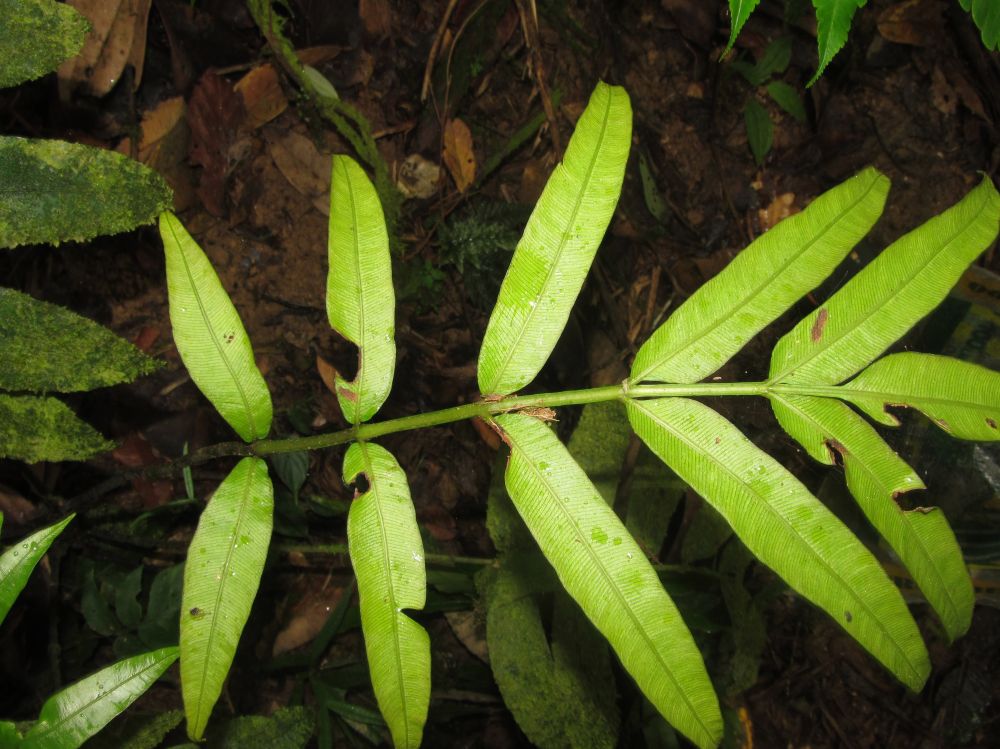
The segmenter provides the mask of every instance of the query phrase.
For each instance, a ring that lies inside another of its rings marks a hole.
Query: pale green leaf
[[[904,352],[885,357],[875,362],[847,384],[836,389],[836,395],[855,404],[880,423],[897,426],[899,421],[886,410],[886,406],[903,406],[917,409],[950,434],[961,439],[988,441],[1000,441],[1000,373],[979,365],[943,356],[910,352]]]
[[[632,368],[631,383],[650,380],[683,383],[694,383],[714,373],[755,335],[799,299],[822,282],[881,215],[890,181],[874,169],[868,169],[818,197],[804,211],[786,219],[754,241],[721,272],[696,291],[640,348]]]
[[[119,233],[154,221],[157,215],[172,206],[172,194],[162,177],[147,167],[118,153],[94,147],[52,140],[33,140],[16,137],[0,136],[0,249],[27,244],[88,240],[98,235]]]
[[[965,634],[970,624],[974,603],[974,591],[960,548],[943,512],[937,508],[921,508],[905,512],[897,503],[897,497],[904,492],[925,488],[920,478],[884,441],[868,423],[845,404],[833,399],[775,393],[771,395],[772,406],[781,426],[806,449],[811,456],[822,463],[833,465],[838,454],[844,467],[848,487],[867,517],[900,559],[939,616],[950,640]]]
[[[423,546],[405,474],[393,456],[383,448],[372,443],[356,442],[350,446],[344,460],[344,481],[351,484],[363,473],[368,482],[368,490],[354,499],[349,512],[347,530],[350,555],[357,580],[361,620],[372,683],[379,706],[397,748],[417,748],[420,744],[430,698],[430,647],[427,632],[405,612],[424,608],[426,592],[426,579]]]
[[[160,217],[160,231],[166,255],[166,271],[171,323],[176,347],[194,382],[227,422],[247,442],[268,436],[272,419],[272,405],[268,388],[254,360],[252,346],[237,312],[205,254],[176,217],[168,211]]]
[[[731,22],[731,31],[729,40],[723,54],[727,53],[733,46],[741,30],[749,17],[761,0],[729,0],[729,7]]]
[[[983,44],[987,50],[996,51],[1000,50],[1000,4],[995,0],[960,0],[961,7],[971,14],[973,20],[980,31]]]
[[[541,422],[525,414],[510,413],[495,418],[512,450],[505,477],[511,498],[545,556],[550,560],[565,588],[615,650],[622,663],[654,706],[678,729],[701,747],[715,747],[722,737],[722,721],[717,699],[694,640],[642,551],[555,435]]]
[[[778,342],[772,353],[769,378],[771,382],[784,382],[833,384],[841,382],[867,365],[941,302],[969,264],[995,240],[1000,222],[1000,197],[987,176],[982,182],[957,204],[896,241],[846,284],[824,304],[802,320]]]
[[[42,392],[48,391],[67,392],[87,390],[131,381],[156,369],[158,363],[107,329],[62,307],[37,300],[18,291],[0,288],[0,349],[4,354],[0,364],[0,387],[10,390]]]
[[[807,117],[804,105],[801,97],[796,89],[783,81],[773,81],[767,85],[766,89],[771,98],[785,111],[799,122],[805,122]]]
[[[328,245],[329,270],[327,280],[326,304],[330,326],[359,348],[356,378],[351,383],[336,377],[337,397],[346,419],[354,425],[370,419],[384,402],[391,388],[396,359],[394,317],[395,305],[388,237],[382,209],[375,188],[359,165],[349,157],[337,155],[333,159]]]
[[[744,110],[744,117],[747,133],[748,143],[757,165],[761,165],[769,152],[773,141],[773,127],[767,110],[752,97],[746,103]]]
[[[55,70],[61,62],[77,54],[83,46],[89,26],[86,18],[69,5],[48,0],[0,0],[0,58],[4,63],[0,68],[0,88],[12,86],[37,78]]]
[[[50,397],[14,396],[0,393],[0,457],[12,458],[31,463],[42,461],[84,460],[113,448],[115,443],[107,441],[93,427],[79,419],[73,411],[61,401]]]
[[[803,596],[829,613],[845,630],[911,689],[919,691],[929,674],[930,663],[923,641],[902,597],[875,558],[854,535],[786,469],[754,445],[727,420],[700,402],[682,398],[666,398],[649,401],[628,401],[629,417],[637,433],[664,461],[724,517],[749,550]]]
[[[867,0],[812,0],[816,11],[817,20],[818,66],[816,72],[806,85],[811,87],[823,72],[829,63],[845,44],[855,11],[866,4]]]
[[[45,554],[52,543],[75,516],[71,515],[58,523],[38,531],[7,549],[0,558],[0,625],[27,582],[35,566]]]
[[[42,707],[38,722],[27,732],[21,745],[22,749],[75,749],[126,709],[148,689],[178,657],[177,647],[168,647],[127,658],[86,677],[49,698]]]
[[[187,733],[192,740],[200,740],[227,675],[259,585],[272,531],[273,489],[264,460],[249,457],[241,460],[218,488],[202,513],[185,562],[180,626],[181,686],[187,721]]]
[[[486,331],[478,362],[478,382],[482,394],[510,394],[531,382],[547,360],[562,331],[614,211],[620,193],[631,140],[632,113],[629,98],[624,89],[599,83],[577,124],[561,164],[556,167],[532,213],[503,282]]]

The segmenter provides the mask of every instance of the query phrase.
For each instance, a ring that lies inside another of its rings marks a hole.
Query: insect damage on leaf
[[[827,308],[822,308],[819,313],[810,331],[810,337],[813,342],[819,342],[821,338],[829,318],[829,314]]]

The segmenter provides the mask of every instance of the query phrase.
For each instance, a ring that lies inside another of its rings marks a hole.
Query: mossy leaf
[[[77,54],[83,46],[89,26],[86,18],[69,5],[48,0],[0,0],[0,57],[3,61],[0,71],[0,88],[14,86],[25,81],[33,80],[55,70],[61,62]]]
[[[153,222],[157,215],[171,207],[173,194],[161,176],[147,167],[120,154],[93,147],[53,140],[34,140],[16,137],[0,136],[0,248],[10,248],[25,244],[51,243],[87,240],[99,235],[119,233]]]
[[[69,407],[55,398],[30,396],[16,396],[0,393],[0,457],[12,458],[31,463],[42,461],[84,460],[114,447],[114,443],[107,441],[92,427],[79,419]]]
[[[0,364],[0,388],[33,392],[68,392],[83,391],[130,381],[153,371],[159,366],[157,361],[147,356],[130,343],[103,327],[60,306],[37,300],[26,294],[10,289],[0,289],[0,351],[5,352]]]

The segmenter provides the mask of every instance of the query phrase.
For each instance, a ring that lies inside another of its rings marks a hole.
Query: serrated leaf
[[[773,141],[773,126],[767,111],[755,98],[750,98],[746,103],[744,110],[744,117],[749,145],[757,166],[761,165],[769,152]]]
[[[626,669],[661,714],[700,747],[715,747],[722,738],[722,720],[716,697],[699,652],[690,633],[644,554],[559,440],[543,423],[525,414],[509,413],[495,418],[512,450],[504,479],[512,501],[565,588],[615,650]]]
[[[173,195],[161,176],[149,168],[118,153],[93,147],[59,141],[0,136],[0,248],[10,248],[25,244],[83,241],[99,235],[119,233],[154,221],[157,215],[171,207]]]
[[[106,440],[88,424],[79,419],[71,409],[59,400],[47,397],[15,396],[0,393],[0,457],[12,458],[30,463],[45,461],[84,460],[115,447],[114,443]]]
[[[878,422],[897,427],[899,422],[885,406],[903,406],[917,409],[948,433],[963,440],[1000,441],[1000,373],[975,364],[943,356],[903,351],[878,360],[845,385],[836,389],[836,395],[855,404]]]
[[[882,212],[890,181],[874,169],[867,169],[814,200],[805,210],[784,220],[744,249],[724,270],[701,287],[641,346],[632,368],[631,383],[647,380],[683,383],[695,383],[716,371],[758,332],[829,275],[860,238],[864,236]]]
[[[328,249],[329,269],[327,280],[326,304],[330,326],[359,348],[358,367],[355,379],[349,383],[337,375],[336,380],[337,397],[346,419],[354,425],[370,419],[384,402],[391,388],[395,366],[394,313],[395,305],[388,237],[382,210],[375,188],[362,169],[350,157],[337,155],[333,159]]]
[[[769,382],[784,382],[832,384],[841,382],[867,365],[942,301],[970,263],[995,240],[1000,222],[1000,197],[987,177],[957,204],[896,241],[846,284],[824,304],[802,320],[778,342],[772,353]]]
[[[843,463],[848,487],[869,520],[898,556],[939,616],[950,639],[955,639],[969,630],[975,598],[971,581],[954,534],[941,509],[931,507],[905,512],[896,502],[900,493],[926,488],[918,475],[892,450],[869,424],[845,404],[833,399],[775,393],[770,396],[774,412],[783,429],[801,444],[813,458],[827,465],[834,465],[838,454]]]
[[[0,351],[5,352],[0,365],[0,387],[10,390],[37,392],[55,391],[64,392],[82,391],[130,381],[155,370],[159,364],[130,343],[103,327],[62,307],[35,299],[18,291],[0,288]]]
[[[785,111],[799,122],[805,122],[806,118],[806,112],[802,99],[796,89],[783,81],[773,81],[766,86],[767,90],[772,99]]]
[[[928,654],[916,626],[900,594],[877,561],[861,542],[785,468],[750,442],[738,429],[716,412],[697,401],[683,398],[667,398],[628,402],[629,417],[638,436],[683,479],[723,516],[750,551],[799,593],[825,611],[900,680],[915,691],[922,687],[930,671]]]
[[[1000,5],[994,0],[960,0],[961,7],[971,14],[973,20],[980,31],[983,44],[987,50],[995,51],[1000,50]]]
[[[178,657],[178,648],[168,647],[124,659],[66,688],[49,698],[42,707],[38,722],[27,732],[21,745],[25,749],[75,749],[121,713],[148,689]]]
[[[417,748],[420,744],[430,698],[430,643],[426,631],[405,612],[424,608],[426,593],[426,578],[423,546],[405,475],[393,456],[383,448],[372,443],[354,442],[344,458],[344,482],[353,483],[361,473],[367,478],[369,489],[352,501],[347,527],[350,556],[357,580],[361,620],[372,683],[379,706],[397,748]]]
[[[176,347],[195,384],[236,432],[247,442],[266,437],[272,422],[272,405],[268,388],[255,362],[251,343],[237,312],[205,254],[176,217],[168,211],[160,217],[160,233],[164,244],[170,316]]]
[[[1,625],[11,607],[26,584],[35,566],[45,554],[52,543],[75,516],[71,515],[58,523],[38,531],[7,549],[0,558],[0,623]]]
[[[180,627],[181,685],[189,737],[195,741],[200,740],[225,681],[260,582],[272,530],[273,490],[265,461],[249,456],[241,460],[218,488],[203,511],[189,549],[185,565]]]
[[[0,69],[0,88],[14,86],[22,82],[35,79],[55,70],[61,62],[77,54],[83,46],[89,25],[85,17],[68,5],[47,0],[0,0],[0,59],[4,60],[4,64]]]
[[[626,90],[599,82],[577,124],[561,164],[556,167],[532,213],[503,282],[487,328],[478,361],[478,382],[481,393],[506,395],[520,389],[532,381],[547,360],[562,331],[614,211],[620,193],[631,140],[632,111]]]
[[[868,0],[812,0],[817,16],[818,65],[815,73],[806,86],[811,87],[824,71],[828,64],[846,43],[853,17],[857,9],[865,5]]]
[[[729,7],[731,22],[731,31],[729,40],[723,54],[724,56],[732,48],[740,32],[747,20],[761,0],[729,0]]]

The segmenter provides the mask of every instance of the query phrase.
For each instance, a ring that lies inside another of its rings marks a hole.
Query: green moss
[[[71,409],[57,399],[28,396],[13,396],[0,394],[0,457],[9,457],[29,462],[75,460],[84,460],[114,447],[114,443],[107,441],[95,430],[76,416]]]
[[[56,69],[61,62],[77,54],[82,47],[90,25],[83,16],[68,5],[47,0],[0,0],[0,59],[3,63],[0,67],[0,87],[7,87],[40,77]]]

